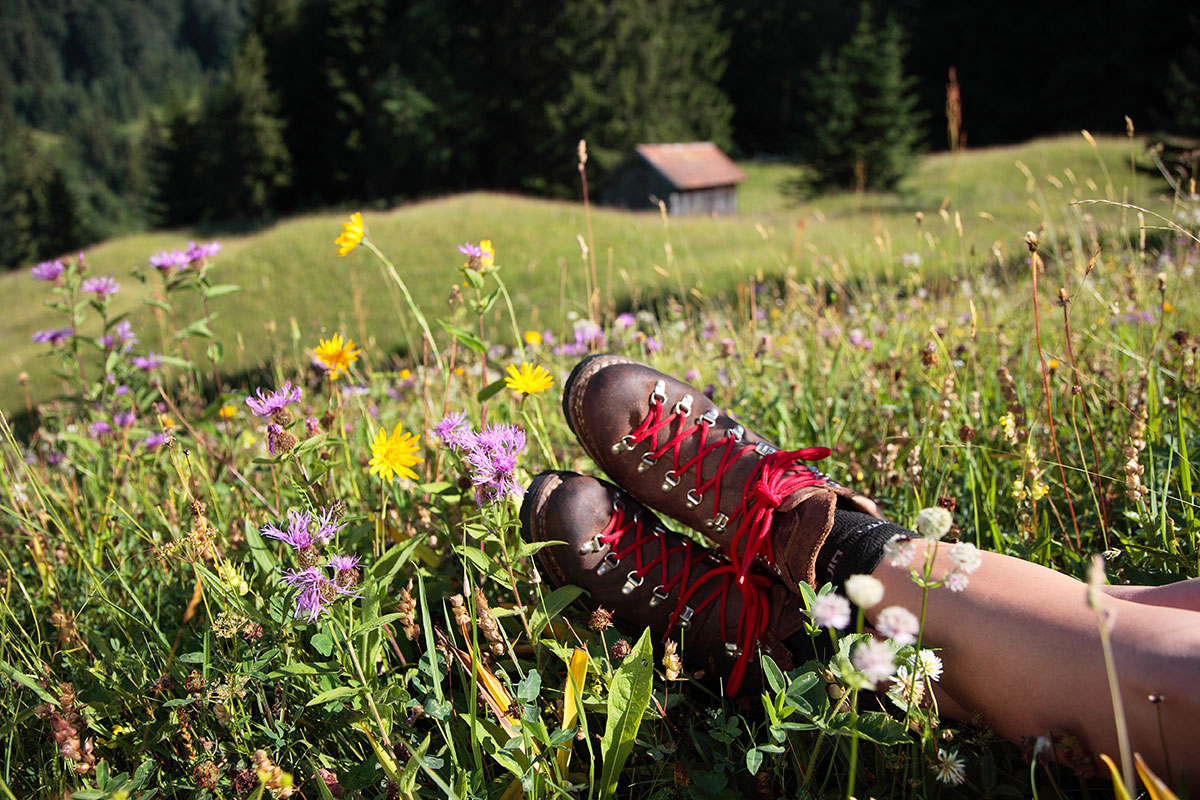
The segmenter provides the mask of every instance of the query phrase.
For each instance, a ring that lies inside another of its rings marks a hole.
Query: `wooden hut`
[[[698,214],[732,214],[737,212],[737,184],[745,180],[745,175],[732,160],[711,142],[641,144],[636,146],[635,151],[607,174],[599,187],[600,204],[636,209],[657,208],[659,200],[666,204],[668,212],[673,215]]]

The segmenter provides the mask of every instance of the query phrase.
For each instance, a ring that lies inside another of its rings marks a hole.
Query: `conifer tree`
[[[917,146],[921,138],[921,116],[917,111],[912,79],[905,74],[903,63],[905,49],[903,31],[895,19],[890,16],[880,28],[874,22],[871,7],[863,3],[856,28],[834,58],[824,60],[814,79],[813,89],[814,107],[811,116],[813,150],[811,160],[821,184],[890,190],[904,177],[912,166]]]

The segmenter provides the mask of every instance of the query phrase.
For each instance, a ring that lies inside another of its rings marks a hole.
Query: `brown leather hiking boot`
[[[593,611],[601,606],[611,611],[614,624],[631,632],[648,627],[657,643],[669,638],[680,642],[683,665],[711,685],[723,683],[726,693],[755,692],[761,688],[761,673],[755,666],[760,644],[785,671],[798,662],[783,640],[804,629],[805,615],[798,598],[770,576],[752,570],[739,585],[734,566],[723,556],[665,528],[652,512],[613,485],[572,472],[545,472],[534,479],[526,493],[520,513],[523,537],[528,541],[559,540],[567,544],[545,547],[536,554],[544,575],[553,585],[577,585],[588,591],[585,601]]]
[[[564,387],[563,406],[566,419],[587,452],[612,480],[642,503],[708,536],[731,558],[743,580],[755,559],[760,559],[793,589],[800,581],[815,585],[817,555],[833,524],[835,507],[883,518],[875,504],[867,498],[833,482],[805,461],[823,460],[831,451],[821,446],[785,452],[719,410],[702,392],[653,368],[621,356],[602,354],[586,358],[574,368]]]

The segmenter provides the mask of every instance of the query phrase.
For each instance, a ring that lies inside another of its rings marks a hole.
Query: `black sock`
[[[897,534],[912,536],[911,532],[893,523],[866,514],[838,508],[835,512],[832,528],[818,554],[816,568],[817,584],[832,582],[839,591],[848,577],[854,574],[870,574],[883,558],[884,545]]]

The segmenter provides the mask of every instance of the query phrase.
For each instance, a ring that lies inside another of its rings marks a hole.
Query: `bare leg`
[[[1113,597],[1138,603],[1196,611],[1200,611],[1200,579],[1191,579],[1166,585],[1150,587],[1138,586],[1105,586],[1103,592]]]
[[[984,552],[982,564],[963,593],[955,593],[944,587],[929,591],[924,638],[927,644],[941,648],[945,669],[941,687],[961,708],[973,712],[1010,741],[1055,732],[1075,732],[1093,754],[1104,753],[1120,761],[1114,716],[1095,613],[1086,604],[1086,584],[1026,561]],[[1167,772],[1164,740],[1175,779],[1185,773],[1194,786],[1200,778],[1200,650],[1200,613],[1104,596],[1101,603],[1114,614],[1111,638],[1132,747],[1165,779]],[[901,605],[919,614],[922,590],[912,582],[907,568],[893,567],[885,559],[873,573],[885,586],[884,602],[868,612],[869,618],[887,605]],[[937,554],[933,575],[938,578],[950,569],[949,546],[942,544]],[[928,545],[919,541],[915,563],[921,563]],[[1157,707],[1147,700],[1151,694],[1165,698]]]

